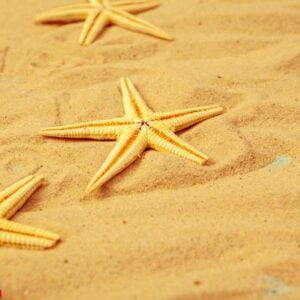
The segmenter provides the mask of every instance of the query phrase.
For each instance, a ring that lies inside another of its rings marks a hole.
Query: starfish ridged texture
[[[121,88],[125,113],[123,117],[76,124],[67,126],[54,127],[45,129],[40,132],[43,136],[65,138],[89,139],[102,140],[117,140],[116,145],[102,166],[89,183],[86,191],[91,192],[105,183],[137,159],[146,148],[150,148],[160,151],[172,153],[195,162],[201,164],[208,160],[208,157],[176,136],[174,132],[184,129],[203,120],[221,114],[224,109],[217,105],[206,106],[168,112],[154,112],[147,106],[129,78],[121,78]]]
[[[23,248],[40,249],[44,249],[52,247],[59,241],[60,237],[56,234],[40,229],[24,225],[14,222],[8,220],[23,206],[28,199],[43,183],[43,177],[31,175],[23,179],[12,185],[0,193],[0,247],[3,245],[9,245]]]
[[[170,36],[162,30],[150,23],[136,17],[131,14],[147,10],[158,6],[160,4],[155,0],[88,0],[88,3],[70,5],[55,9],[45,13],[39,14],[36,18],[36,22],[41,23],[47,23],[85,21],[79,40],[80,45],[90,45],[104,29],[108,24],[114,24],[127,29],[147,34],[167,40],[173,40]]]

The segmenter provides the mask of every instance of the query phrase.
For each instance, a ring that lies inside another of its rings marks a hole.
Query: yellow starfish
[[[30,196],[42,185],[43,179],[41,176],[35,176],[31,175],[17,182],[0,193],[0,246],[6,244],[19,247],[36,248],[38,249],[49,248],[56,244],[60,238],[58,235],[41,229],[35,228],[10,221],[6,220],[11,218],[25,203]]]
[[[174,132],[184,129],[203,120],[219,114],[223,112],[223,108],[217,105],[213,105],[169,112],[162,112],[156,113],[151,111],[147,106],[129,78],[121,78],[121,87],[125,116],[108,120],[104,120],[82,123],[66,126],[54,127],[45,129],[40,132],[42,135],[50,137],[105,140],[118,140],[114,148],[100,169],[90,182],[86,190],[88,193],[105,183],[114,176],[119,173],[139,157],[146,148],[151,148],[160,151],[166,151],[188,159],[201,164],[208,160],[207,156],[186,143],[174,134]]]
[[[134,13],[146,10],[157,6],[160,4],[155,0],[88,0],[88,3],[82,4],[77,4],[65,6],[60,8],[54,9],[46,13],[41,14],[36,17],[36,23],[70,22],[86,20],[85,21],[79,40],[80,45],[90,45],[108,24],[114,24],[127,29],[140,32],[164,39],[169,40],[173,39],[166,33],[157,27],[141,19],[135,17],[129,13]]]

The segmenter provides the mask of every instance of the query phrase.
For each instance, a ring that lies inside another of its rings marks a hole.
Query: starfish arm
[[[89,3],[93,5],[98,5],[103,3],[99,3],[104,1],[102,0],[88,0]]]
[[[35,19],[36,23],[41,23],[62,22],[66,22],[81,21],[85,19],[88,15],[91,8],[89,5],[85,4],[76,4],[74,5],[69,5],[55,9],[49,11],[44,13],[38,14]]]
[[[58,242],[60,238],[57,234],[44,230],[21,224],[3,219],[0,219],[0,244],[7,244],[17,246],[27,247],[34,248],[49,248],[53,246]]]
[[[123,101],[123,104],[126,116],[133,117],[143,118],[144,117],[152,112],[149,108],[145,103],[141,96],[129,78],[122,78],[121,81],[121,89]]]
[[[14,233],[17,233],[21,234],[34,236],[56,241],[61,238],[57,234],[41,229],[25,225],[10,221],[0,218],[0,230],[2,231],[6,231]]]
[[[8,219],[15,214],[15,212],[21,208],[32,194],[42,185],[43,181],[43,177],[39,176],[28,176],[13,185],[5,190],[0,194],[0,217]]]
[[[92,122],[88,122],[56,127],[52,127],[44,129],[39,132],[42,136],[61,138],[84,139],[107,140],[116,140],[123,131],[126,126],[133,124],[133,121],[128,118],[113,118],[115,119],[96,121]]]
[[[79,39],[79,43],[82,45],[88,45],[92,43],[95,39],[103,30],[108,23],[109,21],[107,14],[103,11],[104,12],[100,12],[97,10],[91,12],[85,22]]]
[[[135,126],[130,129],[125,130],[116,144],[114,148],[103,164],[102,166],[89,183],[87,187],[86,192],[90,192],[101,186],[114,176],[119,173],[137,159],[147,146],[146,131],[145,129],[141,129]]]
[[[153,121],[161,121],[169,128],[174,131],[182,130],[202,121],[220,114],[223,113],[224,109],[217,105],[211,105],[209,106],[197,107],[189,109],[177,110],[172,112],[160,113],[156,113],[152,114],[151,119]]]
[[[2,203],[10,196],[25,185],[33,179],[34,177],[35,176],[31,175],[24,178],[13,184],[1,192],[0,193],[0,208]]]
[[[150,147],[156,150],[164,152],[168,152],[190,160],[200,164],[202,164],[209,159],[207,156],[185,142],[164,126],[157,124],[152,123],[149,129],[148,138],[148,143]]]
[[[109,8],[109,17],[112,23],[116,24],[124,28],[135,31],[147,34],[167,40],[172,40],[172,38],[165,32],[157,27],[153,25],[126,12],[118,9],[113,8]]]
[[[157,1],[153,0],[143,0],[131,1],[125,0],[121,0],[119,1],[113,1],[112,3],[115,8],[125,11],[129,13],[136,13],[148,10],[156,7],[160,5]]]

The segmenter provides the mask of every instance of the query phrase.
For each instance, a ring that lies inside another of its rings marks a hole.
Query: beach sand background
[[[300,186],[300,2],[295,0],[184,0],[164,0],[159,8],[138,15],[162,28],[175,37],[175,42],[168,42],[112,26],[90,47],[81,47],[76,43],[83,24],[79,23],[62,26],[36,26],[32,20],[37,13],[72,2],[68,0],[2,0],[0,14],[0,189],[31,173],[45,175],[47,182],[16,215],[14,220],[53,231],[62,235],[62,242],[49,251],[33,251],[2,247],[0,251],[0,286],[6,299],[157,299],[180,300],[215,299],[300,299]],[[43,138],[36,133],[44,127],[122,116],[123,112],[118,80],[123,76],[130,76],[150,107],[158,112],[217,103],[226,108],[226,113],[199,124],[181,133],[180,137],[210,156],[213,164],[202,167],[169,154],[148,151],[135,163],[96,192],[85,196],[84,188],[114,146],[114,142],[78,141]]]

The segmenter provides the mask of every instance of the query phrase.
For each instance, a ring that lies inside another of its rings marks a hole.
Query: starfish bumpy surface
[[[134,17],[131,13],[135,13],[147,10],[158,6],[160,4],[155,0],[88,0],[88,3],[70,5],[55,9],[45,13],[41,14],[36,17],[36,22],[41,23],[70,22],[86,20],[85,21],[79,40],[80,45],[90,45],[108,24],[114,24],[127,29],[147,34],[167,40],[172,40],[172,38],[166,33],[157,27],[141,19]]]
[[[116,145],[102,166],[89,183],[86,191],[91,192],[105,183],[137,159],[146,148],[150,148],[161,151],[172,153],[195,162],[201,164],[208,160],[207,156],[185,142],[173,133],[186,128],[201,121],[220,114],[223,112],[223,108],[217,105],[206,106],[168,112],[154,112],[147,106],[129,78],[121,78],[121,88],[125,113],[123,117],[76,124],[67,126],[54,127],[45,129],[40,132],[42,135],[50,137],[86,139],[105,140],[117,140]]]
[[[12,185],[0,193],[0,246],[6,244],[23,248],[43,249],[52,247],[57,243],[60,238],[58,235],[44,230],[16,223],[8,220],[23,206],[28,199],[43,183],[43,178],[40,176],[35,176],[31,175],[23,179]]]

